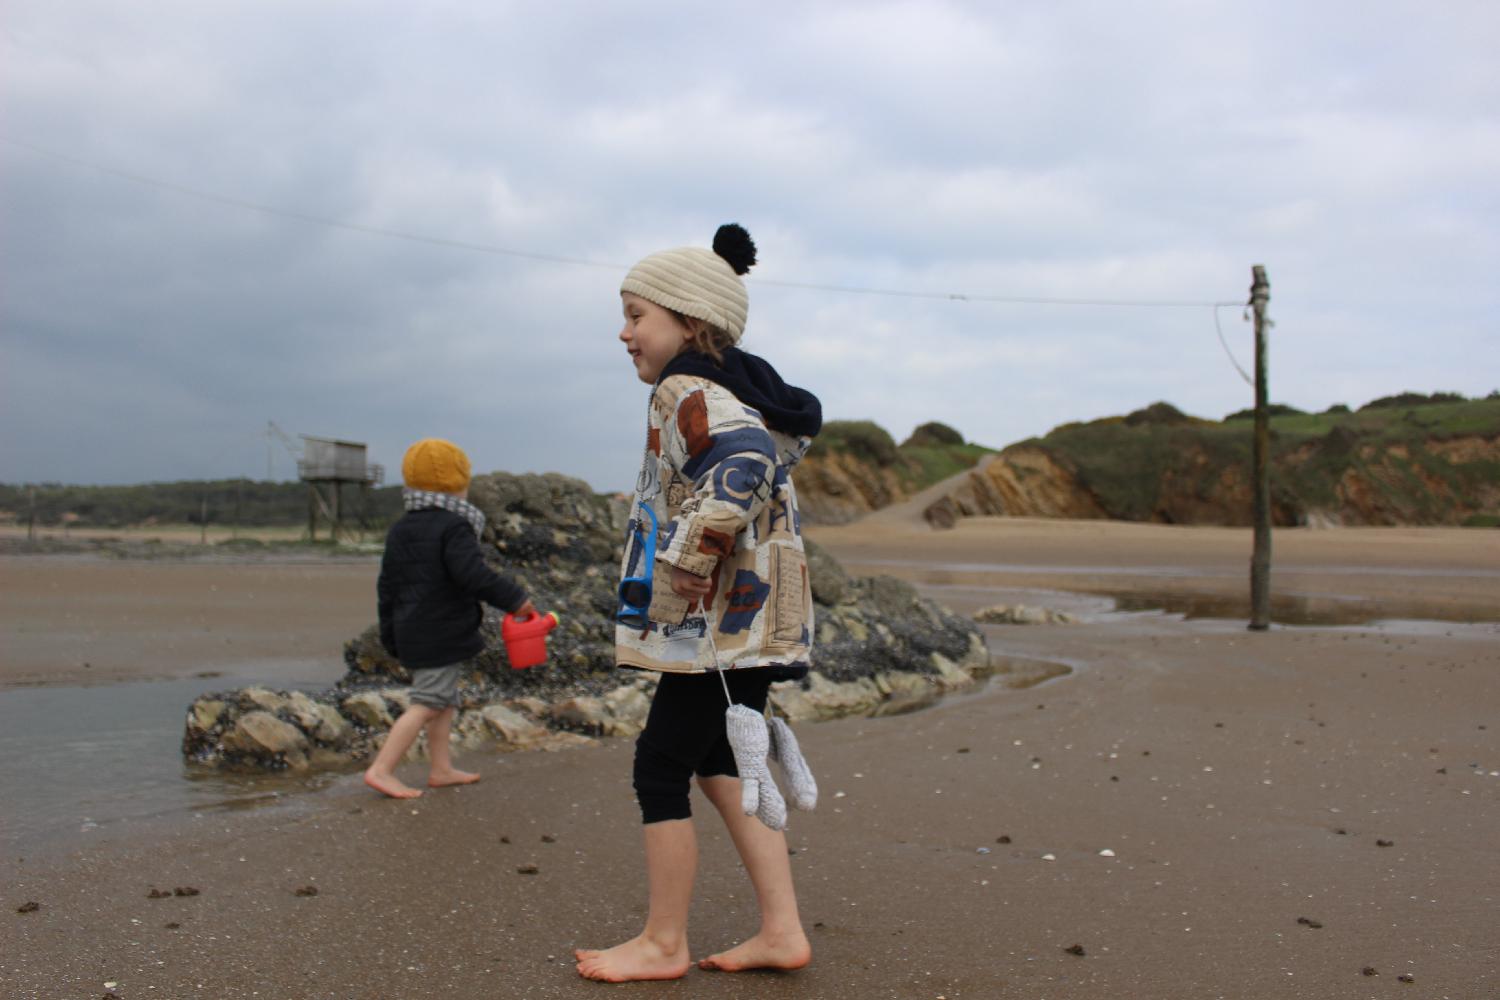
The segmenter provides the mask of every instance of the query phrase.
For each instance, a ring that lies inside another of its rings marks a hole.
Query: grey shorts
[[[409,692],[412,703],[439,710],[459,706],[458,681],[472,666],[467,660],[459,663],[436,668],[419,668],[412,670],[412,684]]]

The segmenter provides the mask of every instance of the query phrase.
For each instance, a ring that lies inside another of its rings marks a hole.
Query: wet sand
[[[336,559],[119,559],[89,555],[1,556],[0,566],[0,688],[39,685],[78,685],[210,676],[255,676],[270,682],[335,682],[343,675],[342,644],[374,621],[378,558],[367,556]]]
[[[1026,691],[992,686],[911,715],[798,727],[824,796],[816,813],[794,815],[790,843],[814,964],[794,975],[690,973],[684,981],[622,988],[637,995],[698,997],[1464,997],[1500,996],[1500,627],[1485,624],[1244,630],[1242,623],[1143,614],[1082,625],[988,627],[995,653],[1066,662],[1074,674]],[[7,926],[0,981],[14,997],[92,997],[113,981],[121,997],[585,996],[622,990],[576,980],[570,949],[611,943],[633,934],[645,912],[638,821],[629,786],[630,742],[609,741],[561,753],[465,755],[486,780],[405,804],[372,796],[350,775],[325,791],[254,811],[208,811],[163,823],[156,835],[106,837],[3,863]],[[1193,568],[1180,579],[1215,579],[1245,563],[1249,534],[1122,526],[991,524],[936,535],[879,523],[814,533],[845,559],[1047,567],[1032,577],[1010,568],[943,592],[982,601],[984,584],[1021,589],[1083,579],[1055,567],[1105,566]],[[1367,602],[1408,591],[1500,612],[1488,533],[1377,533],[1348,546],[1328,532],[1300,556],[1292,539],[1277,538],[1283,565],[1303,564],[1316,586]],[[719,949],[754,931],[754,898],[717,823],[706,821],[692,936],[695,956]],[[151,900],[152,888],[199,890]]]

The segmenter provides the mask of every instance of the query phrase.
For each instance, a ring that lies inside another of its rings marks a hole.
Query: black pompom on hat
[[[728,263],[737,275],[744,275],[756,262],[756,247],[748,232],[737,223],[729,223],[719,227],[715,234],[712,245],[713,250]]]

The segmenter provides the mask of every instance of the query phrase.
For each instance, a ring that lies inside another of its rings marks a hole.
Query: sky
[[[606,492],[630,487],[640,460],[647,398],[620,343],[619,282],[634,260],[667,247],[708,244],[719,223],[741,222],[759,245],[744,346],[822,398],[826,419],[874,420],[898,439],[935,419],[992,448],[1161,400],[1212,419],[1252,405],[1253,328],[1242,310],[1255,263],[1270,276],[1270,398],[1313,411],[1408,390],[1483,396],[1500,386],[1500,59],[1500,6],[1490,0],[1325,2],[763,3],[753,5],[459,2],[9,0],[0,16],[0,482],[124,483],[234,477],[294,479],[290,450],[267,429],[361,442],[395,480],[405,446],[424,436],[448,437],[466,449],[477,471],[564,472]]]

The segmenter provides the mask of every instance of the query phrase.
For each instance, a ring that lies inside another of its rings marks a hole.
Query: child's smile
[[[681,351],[693,334],[672,312],[633,293],[621,292],[624,323],[618,337],[625,345],[635,367],[639,379],[648,384],[654,384],[666,364]]]

